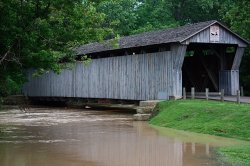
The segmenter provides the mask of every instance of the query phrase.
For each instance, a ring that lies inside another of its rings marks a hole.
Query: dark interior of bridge
[[[182,68],[183,82],[183,88],[184,86],[189,93],[191,87],[195,87],[195,91],[200,92],[204,92],[208,87],[210,92],[219,92],[219,72],[222,70],[230,70],[232,65],[236,49],[236,45],[216,44],[201,44],[193,43],[188,45]]]

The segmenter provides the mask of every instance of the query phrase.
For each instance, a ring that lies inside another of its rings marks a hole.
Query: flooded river
[[[224,145],[234,144],[235,140],[177,131],[172,129],[155,128],[149,125],[145,122],[138,122],[132,121],[132,114],[127,114],[119,112],[69,109],[57,108],[31,108],[26,112],[16,109],[12,109],[0,111],[0,165],[3,166],[188,166],[217,165],[213,152],[213,147]]]

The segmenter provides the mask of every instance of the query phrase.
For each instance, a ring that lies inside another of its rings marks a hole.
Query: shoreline
[[[250,165],[250,131],[248,128],[250,125],[249,119],[250,119],[250,104],[242,104],[238,105],[234,103],[214,101],[208,101],[198,99],[200,100],[188,100],[166,101],[161,102],[157,104],[157,109],[159,109],[159,113],[150,120],[149,124],[163,128],[169,128],[186,132],[193,132],[199,134],[205,134],[213,136],[219,136],[225,138],[234,139],[246,142],[246,145],[235,145],[216,147],[215,151],[217,158],[220,162],[225,164],[242,165]]]

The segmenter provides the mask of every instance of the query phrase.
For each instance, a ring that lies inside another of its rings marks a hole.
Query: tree
[[[250,24],[250,1],[246,0],[241,0],[243,1],[238,1],[230,2],[230,4],[225,5],[223,9],[220,11],[224,21],[229,25],[230,29],[237,33],[249,41],[250,41],[250,28],[249,30]],[[250,68],[249,64],[250,60],[250,50],[248,47],[245,52],[245,55],[242,60],[242,63],[240,71],[240,78],[241,84],[245,89],[246,94],[250,95]]]
[[[214,20],[219,20],[223,19],[220,16],[219,12],[221,8],[224,4],[225,3],[231,0],[165,0],[169,2],[170,9],[173,16],[176,20],[180,22],[181,26],[187,23],[193,23],[216,19]]]
[[[107,1],[103,0],[97,4],[98,13],[99,12],[105,13],[105,21],[103,25],[105,27],[109,27],[113,29],[115,33],[124,36],[159,29],[171,27],[175,27],[180,24],[173,19],[166,1],[164,0],[153,0],[155,1],[149,0],[115,0]],[[115,37],[115,34],[112,36],[110,37]]]
[[[109,37],[112,38],[117,34],[124,36],[129,35],[135,28],[136,30],[137,13],[136,8],[137,4],[137,0],[112,0],[110,1],[104,1],[100,2],[97,6],[97,11],[105,14],[105,20],[103,23],[103,27],[109,28],[113,29],[116,34],[112,34],[114,35]]]
[[[171,13],[169,4],[167,0],[141,0],[139,4],[138,2],[137,8],[138,18],[136,22],[136,29],[133,30],[132,33],[133,34],[150,31],[160,29],[173,27],[177,27],[179,24],[179,22],[175,20],[172,16],[172,13]]]
[[[102,24],[104,20],[104,16],[102,13],[98,13],[91,2],[78,0],[33,0],[29,1],[19,0],[2,0],[0,3],[0,48],[1,46],[0,55],[0,95],[6,95],[14,93],[20,89],[25,80],[24,70],[30,68],[34,68],[40,73],[51,70],[59,72],[62,67],[66,67],[64,62],[73,62],[75,59],[75,54],[72,53],[73,48],[80,44],[101,40],[112,31],[108,28],[102,28]]]

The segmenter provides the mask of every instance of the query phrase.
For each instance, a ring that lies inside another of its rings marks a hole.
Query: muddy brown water
[[[82,110],[57,108],[31,108],[26,112],[16,109],[7,109],[0,112],[0,166],[186,166],[219,165],[214,156],[213,147],[242,143],[236,140],[191,133],[151,126],[144,122],[136,122],[132,120],[132,115],[119,112],[107,111]]]

